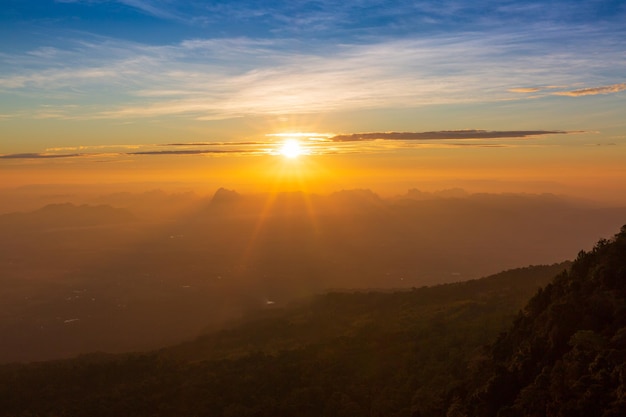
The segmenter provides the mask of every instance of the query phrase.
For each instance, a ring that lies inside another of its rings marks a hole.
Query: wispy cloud
[[[503,131],[467,130],[448,130],[424,132],[374,132],[343,134],[339,135],[309,133],[301,135],[301,143],[309,155],[323,155],[339,153],[365,153],[397,150],[404,147],[419,148],[484,148],[530,146],[538,146],[504,141],[504,139],[520,139],[543,136],[576,134],[585,132],[556,130]],[[0,160],[43,160],[68,158],[89,159],[96,162],[96,157],[110,162],[132,157],[151,157],[170,156],[175,157],[198,156],[279,155],[280,141],[266,141],[222,142],[184,142],[160,144],[90,145],[67,147],[48,148],[43,153],[20,153],[0,155]],[[266,135],[281,138],[294,136],[279,133]],[[67,151],[81,151],[71,153]]]
[[[171,19],[181,19],[178,15],[174,13],[161,2],[154,1],[140,0],[118,0],[118,2],[137,9],[143,12],[160,18]]]
[[[537,87],[520,87],[516,88],[512,88],[508,89],[509,92],[518,93],[532,93],[537,92],[541,90],[541,88]]]
[[[173,150],[151,151],[146,151],[130,152],[126,155],[190,155],[213,154],[243,153],[247,151],[235,150],[208,150]]]
[[[333,136],[330,140],[336,142],[364,141],[377,140],[403,140],[407,141],[420,140],[446,140],[450,139],[457,140],[482,139],[523,138],[533,137],[545,135],[566,134],[575,132],[559,131],[548,131],[544,130],[532,131],[496,131],[474,130],[453,130],[451,131],[413,132],[382,132],[358,133]]]
[[[175,12],[172,2],[155,0],[54,0],[58,3],[80,3],[88,5],[109,2],[122,4],[137,10],[143,13],[156,17],[164,19],[181,20],[185,20],[181,15]]]
[[[265,142],[249,141],[251,142],[200,142],[178,143],[170,143],[158,145],[161,146],[181,147],[200,146],[225,146],[223,145],[232,146],[236,146],[259,145],[266,145],[269,143]]]
[[[84,156],[84,154],[56,154],[34,153],[19,153],[17,154],[10,154],[0,155],[0,159],[43,159],[64,158],[71,158]]]
[[[267,153],[263,143],[257,142],[217,142],[213,143],[183,143],[161,144],[138,144],[116,145],[88,145],[68,147],[47,148],[45,152],[39,153],[26,153],[0,154],[0,159],[12,160],[39,159],[86,158],[106,157],[115,159],[126,156],[144,156],[176,155],[180,156],[193,155],[251,154],[260,154]],[[83,152],[67,153],[72,150]],[[268,143],[264,145],[275,145]],[[180,149],[181,147],[190,149]]]
[[[52,147],[46,148],[44,152],[50,153],[54,152],[73,151],[92,151],[96,150],[99,151],[108,150],[107,154],[113,151],[117,153],[121,149],[139,149],[146,146],[155,146],[157,145],[133,144],[108,144],[104,145],[82,145],[74,146]]]
[[[591,95],[609,94],[614,93],[620,92],[626,90],[626,83],[620,83],[606,86],[593,87],[568,91],[555,92],[551,94],[565,96],[575,97]]]
[[[66,119],[85,118],[132,119],[179,116],[203,120],[221,119],[253,115],[305,113],[382,108],[425,106],[435,104],[485,102],[511,99],[511,93],[532,93],[536,87],[518,87],[526,85],[574,85],[585,80],[609,77],[604,69],[598,72],[598,61],[615,73],[626,73],[626,56],[614,52],[622,44],[616,39],[605,48],[597,48],[597,39],[606,36],[605,32],[589,28],[567,29],[571,44],[561,45],[558,55],[553,52],[553,44],[565,34],[556,29],[542,31],[540,36],[531,32],[456,33],[418,38],[372,38],[366,43],[337,43],[323,49],[308,46],[297,39],[269,39],[229,38],[195,39],[159,46],[109,39],[75,42],[70,48],[38,49],[24,53],[0,56],[0,63],[6,68],[0,76],[0,95],[4,93],[55,104],[39,113],[39,117]],[[599,89],[574,90],[577,95],[612,92],[625,84],[613,84]],[[13,116],[33,118],[33,108],[16,106]]]

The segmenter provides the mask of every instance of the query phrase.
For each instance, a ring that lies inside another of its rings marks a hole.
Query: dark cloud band
[[[568,134],[573,132],[540,130],[534,131],[496,131],[474,130],[455,130],[451,131],[413,132],[382,132],[360,133],[333,136],[330,140],[337,142],[362,141],[377,140],[377,139],[388,140],[440,140],[451,139],[455,140],[476,139],[524,138],[544,135],[563,134]]]
[[[14,154],[0,155],[0,159],[45,159],[60,158],[79,157],[84,155],[82,154],[52,154],[30,153],[20,153],[18,154]]]
[[[187,155],[210,154],[216,154],[239,153],[243,152],[239,150],[167,150],[165,151],[142,151],[126,153],[126,155]]]

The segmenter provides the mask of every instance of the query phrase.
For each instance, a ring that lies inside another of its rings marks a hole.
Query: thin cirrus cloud
[[[516,88],[512,88],[508,89],[509,92],[518,93],[532,93],[537,92],[542,90],[542,88],[536,87],[520,87]]]
[[[46,159],[67,158],[71,158],[84,156],[84,154],[78,154],[80,153],[72,154],[57,154],[35,153],[19,153],[15,154],[10,154],[0,155],[0,159]]]
[[[550,131],[546,130],[528,131],[497,131],[475,130],[453,130],[449,131],[417,132],[380,132],[358,133],[334,136],[328,140],[335,142],[369,141],[374,140],[398,140],[409,141],[432,140],[461,140],[486,139],[524,138],[548,135],[575,133],[580,133],[555,130]]]
[[[25,160],[75,158],[110,157],[117,158],[124,156],[142,156],[179,155],[177,156],[194,155],[203,155],[254,154],[266,153],[266,149],[256,148],[249,148],[249,145],[261,145],[262,143],[253,142],[213,143],[192,143],[175,143],[160,145],[149,144],[139,145],[97,145],[70,147],[48,148],[46,152],[38,153],[17,153],[0,155],[0,159],[13,160]],[[228,148],[216,149],[207,149],[206,146],[228,146]],[[67,153],[67,150],[74,150],[88,151],[79,153]],[[118,148],[133,149],[126,151]],[[193,149],[198,147],[205,147],[202,149]],[[181,146],[190,149],[180,149]]]
[[[221,154],[246,153],[251,151],[233,150],[195,150],[172,150],[150,151],[144,151],[130,152],[126,155],[192,155],[215,154]]]
[[[555,92],[554,95],[566,96],[575,97],[593,95],[607,94],[616,93],[626,90],[626,83],[620,83],[611,85],[587,88],[568,91]]]
[[[433,26],[439,29],[443,27],[478,24],[490,26],[498,24],[544,21],[584,22],[594,15],[601,17],[606,22],[620,12],[620,5],[604,5],[601,9],[591,1],[579,1],[573,8],[571,3],[564,0],[545,2],[533,0],[510,2],[460,2],[456,0],[435,0],[384,2],[377,0],[345,0],[341,2],[326,0],[277,0],[270,2],[260,2],[253,0],[241,0],[225,2],[191,0],[183,2],[167,0],[55,0],[61,3],[78,3],[88,6],[118,4],[126,5],[126,10],[120,11],[118,7],[106,7],[100,10],[121,12],[138,12],[142,14],[188,26],[202,25],[229,34],[245,31],[250,26],[269,33],[291,33],[316,32],[316,37],[340,34],[344,36],[353,30],[357,35],[365,33],[381,33],[381,29],[386,29],[386,33],[405,30],[424,31]]]
[[[401,146],[460,148],[461,147],[507,147],[512,145],[496,141],[496,139],[520,139],[543,136],[575,134],[585,132],[556,130],[508,131],[467,130],[450,130],[423,132],[378,132],[352,133],[336,135],[324,134],[316,135],[324,139],[307,140],[305,145],[310,148],[312,154],[351,153],[368,153],[368,146],[355,148],[350,143],[363,142],[386,141],[392,149]],[[260,155],[276,154],[273,149],[278,145],[272,141],[262,142],[187,142],[160,144],[126,145],[96,145],[73,147],[47,148],[45,153],[21,153],[0,155],[0,159],[15,160],[22,160],[107,157],[112,158],[140,156],[179,156]],[[78,153],[66,153],[74,149],[88,152]],[[485,140],[488,142],[476,142],[472,140]],[[272,134],[271,136],[282,136],[282,134]],[[334,144],[343,146],[338,149]],[[123,147],[129,150],[118,150]],[[397,145],[403,141],[405,145]]]
[[[181,20],[181,16],[173,12],[169,9],[165,7],[160,2],[141,0],[118,0],[118,2],[137,9],[147,14],[157,17],[166,19]]]
[[[225,38],[193,39],[165,45],[153,45],[107,38],[83,40],[65,48],[40,48],[22,53],[0,55],[0,62],[8,69],[0,75],[0,95],[9,94],[31,100],[45,100],[58,104],[44,115],[49,118],[70,119],[134,119],[168,116],[184,116],[192,119],[211,120],[256,115],[323,112],[430,105],[435,104],[484,102],[510,99],[510,93],[528,93],[539,91],[522,85],[564,85],[574,85],[595,72],[599,58],[615,72],[626,73],[626,59],[609,47],[597,49],[597,38],[607,36],[605,32],[587,28],[561,28],[573,39],[562,45],[559,54],[552,54],[553,45],[563,34],[557,30],[544,31],[539,38],[528,32],[498,31],[491,33],[453,33],[422,38],[374,39],[367,43],[337,43],[333,48],[307,49],[298,39]],[[18,103],[9,115],[25,118],[33,115],[32,107],[20,108]]]
[[[600,95],[616,93],[626,90],[626,83],[615,84],[595,87],[571,90],[557,91],[550,93],[551,95],[575,97],[593,95]],[[563,86],[547,86],[545,87],[519,87],[511,88],[507,91],[514,93],[533,93],[546,90],[563,89]]]
[[[172,7],[168,7],[168,2],[141,0],[116,0],[112,2],[119,3],[133,9],[135,9],[145,14],[159,18],[169,20],[185,20],[177,13],[176,13]],[[74,3],[78,4],[91,5],[99,3],[103,3],[107,0],[54,0],[58,3]]]

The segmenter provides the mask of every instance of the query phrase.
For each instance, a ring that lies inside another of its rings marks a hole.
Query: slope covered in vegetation
[[[109,355],[89,355],[70,360],[0,367],[0,415],[13,416],[39,415],[104,416],[196,416],[354,416],[361,415],[406,416],[446,411],[449,394],[465,380],[467,367],[484,344],[494,339],[508,324],[530,296],[569,264],[557,264],[511,270],[484,279],[399,292],[330,293],[285,310],[271,309],[238,326],[202,337],[193,342],[146,354]]]
[[[473,375],[472,386],[465,402],[465,408],[456,403],[448,415],[497,416],[521,416],[614,417],[626,415],[626,225],[612,241],[602,240],[588,253],[580,252],[571,269],[558,275],[551,283],[533,297],[517,318],[509,331],[499,337],[489,350],[486,360],[481,363],[481,371]]]

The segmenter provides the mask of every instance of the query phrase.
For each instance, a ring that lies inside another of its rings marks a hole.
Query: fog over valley
[[[24,207],[20,210],[2,210],[0,217],[0,303],[3,307],[0,317],[0,362],[27,361],[61,358],[94,351],[119,352],[150,349],[186,340],[241,319],[255,311],[279,309],[304,298],[332,290],[374,289],[379,290],[408,289],[479,278],[512,268],[569,261],[579,250],[591,248],[598,239],[611,236],[625,221],[626,208],[602,206],[551,194],[474,194],[458,189],[427,193],[414,189],[393,198],[383,198],[368,189],[346,190],[324,195],[293,192],[246,194],[224,188],[206,195],[155,190],[119,193],[74,193],[60,195],[44,188],[3,190],[7,207]]]

